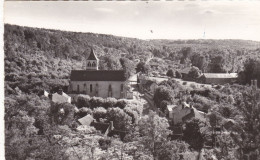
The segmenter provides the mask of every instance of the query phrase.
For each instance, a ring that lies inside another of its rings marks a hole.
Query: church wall
[[[105,98],[109,97],[109,86],[111,83],[112,92],[112,96],[110,95],[111,97],[118,98],[123,98],[121,92],[121,84],[125,85],[123,84],[126,82],[122,81],[71,81],[70,92],[77,93],[78,89],[78,84],[79,86],[79,92],[82,94],[86,94],[91,96],[95,96]],[[127,89],[123,88],[123,96],[127,95],[126,94],[126,90]],[[90,86],[92,83],[92,93],[90,90]],[[96,92],[97,90],[97,94]]]

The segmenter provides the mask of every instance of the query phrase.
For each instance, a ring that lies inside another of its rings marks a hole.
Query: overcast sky
[[[71,2],[34,2],[36,1],[27,2],[9,1],[4,3],[4,21],[7,23],[34,27],[47,28],[72,31],[89,32],[108,34],[145,39],[200,39],[204,38],[209,39],[243,39],[260,41],[260,1],[196,1],[150,2]]]

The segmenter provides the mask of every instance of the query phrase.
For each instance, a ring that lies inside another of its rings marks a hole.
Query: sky
[[[240,39],[260,41],[260,1],[200,1],[144,2],[121,2],[104,2],[100,1],[78,2],[68,2],[54,1],[50,2],[34,1],[27,2],[23,1],[6,1],[4,5],[4,23],[33,27],[55,29],[61,30],[83,32],[87,32],[109,34],[120,36],[144,39]]]

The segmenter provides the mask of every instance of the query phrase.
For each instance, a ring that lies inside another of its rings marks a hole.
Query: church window
[[[88,62],[88,67],[91,67],[91,64],[92,63]]]
[[[96,89],[95,87],[96,95],[97,97],[98,95],[98,84],[96,82]]]
[[[112,88],[111,84],[109,84],[108,93],[108,97],[112,97]]]
[[[95,67],[96,65],[96,63],[94,61],[92,64],[92,67]]]
[[[121,91],[123,91],[124,87],[123,83],[122,85],[121,83]]]
[[[92,88],[93,90],[92,85],[92,84],[90,84],[90,92],[92,92]]]

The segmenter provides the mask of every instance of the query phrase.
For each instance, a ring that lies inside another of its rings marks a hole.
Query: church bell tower
[[[86,70],[98,70],[98,61],[99,63],[98,59],[95,54],[93,50],[93,48],[91,48],[91,51],[87,59],[86,60]]]

